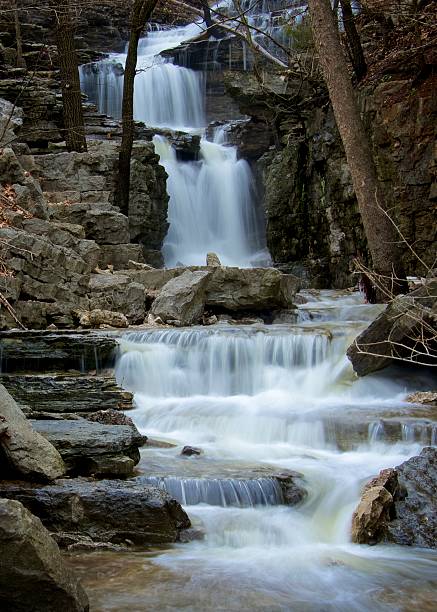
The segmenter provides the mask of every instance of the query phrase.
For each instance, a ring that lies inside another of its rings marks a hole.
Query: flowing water
[[[432,610],[437,578],[437,555],[431,551],[391,545],[363,546],[350,544],[350,521],[363,484],[381,469],[395,465],[420,452],[423,443],[399,426],[390,436],[384,434],[384,423],[424,420],[435,424],[435,415],[403,401],[407,392],[431,384],[413,371],[409,377],[396,378],[396,371],[356,380],[344,352],[349,342],[378,312],[380,307],[364,305],[359,294],[323,291],[299,309],[296,324],[233,326],[226,323],[207,328],[149,330],[127,333],[122,338],[116,372],[120,383],[135,393],[136,410],[129,413],[143,433],[176,445],[168,448],[145,448],[141,463],[144,482],[164,488],[183,503],[194,525],[204,530],[204,539],[144,553],[132,553],[117,559],[106,552],[97,557],[76,559],[75,565],[83,574],[95,610],[328,610]],[[297,506],[287,506],[274,475],[289,470],[299,471],[308,494]],[[181,448],[185,443],[202,448],[201,457],[180,457]]]
[[[227,324],[185,329],[147,329],[123,335],[116,371],[119,383],[135,393],[136,409],[129,414],[143,433],[162,442],[160,446],[144,448],[140,465],[142,482],[163,488],[183,504],[195,527],[203,531],[203,539],[136,553],[100,553],[72,557],[71,562],[82,575],[94,611],[205,610],[320,611],[433,610],[437,579],[437,555],[431,551],[386,545],[372,547],[352,545],[349,536],[351,517],[363,484],[381,469],[401,463],[437,440],[435,411],[405,403],[406,392],[430,387],[431,383],[412,370],[408,376],[395,370],[357,380],[344,353],[354,336],[378,314],[379,307],[365,305],[358,294],[324,291],[305,294],[309,302],[299,307],[293,324],[235,326]],[[157,134],[154,145],[168,174],[170,228],[163,249],[166,265],[204,263],[206,252],[217,251],[224,264],[246,266],[268,262],[251,170],[232,147],[226,145],[222,129],[211,142],[202,137],[199,160],[180,161],[168,138]],[[141,42],[135,93],[135,116],[151,126],[201,132],[205,125],[203,75],[163,60],[158,53],[196,35],[201,26],[193,24],[184,28],[154,30]],[[121,103],[123,54],[113,55],[107,61],[81,68],[82,86],[103,112],[119,117]],[[272,32],[282,24],[268,2],[243,1],[250,20]],[[281,482],[293,472],[299,472],[296,483],[308,492],[296,506],[288,506]],[[201,456],[181,457],[181,448],[186,444],[202,448]],[[301,3],[274,3],[294,7]]]
[[[212,251],[218,254],[224,264],[245,267],[269,265],[270,257],[265,245],[264,217],[260,209],[252,170],[246,160],[238,159],[236,147],[227,145],[223,130],[217,130],[213,143],[202,137],[198,161],[180,161],[168,138],[157,135],[154,140],[156,150],[168,175],[167,189],[170,196],[168,215],[169,229],[163,247],[164,260],[167,267],[179,265],[205,265],[207,253]],[[153,30],[140,42],[134,94],[134,117],[148,126],[203,134],[206,125],[204,84],[203,73],[173,64],[159,55],[163,50],[177,47],[182,41],[192,38],[201,32],[201,22],[184,27]],[[126,59],[126,54],[111,54],[106,60],[81,67],[81,86],[100,111],[115,118],[120,118],[123,86],[123,69]]]

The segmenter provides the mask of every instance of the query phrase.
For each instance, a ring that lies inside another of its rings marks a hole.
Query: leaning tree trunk
[[[367,67],[359,35],[356,28],[355,22],[350,0],[340,0],[340,3],[342,11],[343,22],[347,38],[347,43],[351,61],[358,81],[359,81],[366,75]]]
[[[159,0],[134,0],[132,9],[129,42],[124,75],[122,110],[122,137],[119,155],[119,179],[117,185],[116,200],[122,212],[127,216],[129,209],[130,174],[130,167],[134,136],[133,100],[139,39],[156,5]],[[159,95],[160,91],[154,94]]]
[[[396,244],[399,239],[394,226],[386,212],[382,190],[378,179],[369,139],[365,131],[349,75],[346,61],[342,48],[338,31],[329,0],[307,0],[311,18],[313,38],[324,78],[327,86],[337,125],[343,144],[367,240],[373,263],[373,271],[378,279],[379,290],[377,294],[378,300],[387,301],[390,296],[407,290],[400,252]]]
[[[64,133],[67,149],[71,151],[83,152],[87,150],[81,92],[77,58],[74,40],[74,26],[71,14],[70,0],[52,2],[56,19],[56,39],[60,72],[63,106]]]

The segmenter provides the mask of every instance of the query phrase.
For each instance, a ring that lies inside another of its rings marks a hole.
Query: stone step
[[[38,413],[89,413],[101,410],[128,410],[132,408],[132,393],[123,390],[118,386],[114,377],[109,375],[81,375],[79,373],[58,375],[54,374],[26,375],[2,374],[0,381],[19,404],[29,407],[30,416],[38,419]]]
[[[1,373],[30,373],[65,372],[71,369],[83,373],[93,370],[99,372],[106,368],[112,368],[118,345],[117,335],[112,332],[80,331],[30,331],[13,330],[0,332]]]

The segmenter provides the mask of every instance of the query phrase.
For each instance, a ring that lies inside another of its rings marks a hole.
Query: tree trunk
[[[71,14],[70,0],[62,0],[62,2],[52,2],[56,17],[56,39],[62,91],[64,131],[67,150],[72,151],[83,152],[87,150],[81,92],[77,58],[74,40],[74,26]]]
[[[343,22],[347,38],[347,43],[351,61],[358,81],[359,81],[366,75],[367,67],[361,44],[361,41],[355,25],[355,22],[350,0],[340,0],[342,12]]]
[[[12,6],[14,11],[15,32],[16,38],[16,48],[17,54],[16,63],[17,67],[22,68],[26,68],[26,62],[23,56],[22,47],[22,41],[21,26],[19,16],[19,11],[18,0],[13,0]]]
[[[134,84],[136,72],[138,45],[139,40],[146,24],[152,13],[158,1],[159,0],[134,0],[131,17],[130,37],[129,42],[124,75],[122,113],[122,137],[119,155],[119,177],[116,194],[116,200],[122,212],[127,216],[129,211],[130,167],[134,135],[133,99],[134,95]],[[158,91],[155,95],[159,95]]]
[[[314,41],[322,71],[328,90],[336,121],[343,144],[372,260],[374,273],[378,275],[382,290],[378,291],[378,299],[386,301],[390,296],[407,290],[400,252],[396,243],[399,238],[393,225],[385,210],[383,193],[378,179],[369,139],[365,131],[353,90],[334,17],[329,0],[308,0]]]
[[[208,0],[201,0],[201,5],[203,10],[205,23],[208,28],[212,26],[213,26],[213,21],[211,15],[211,11],[209,5]]]

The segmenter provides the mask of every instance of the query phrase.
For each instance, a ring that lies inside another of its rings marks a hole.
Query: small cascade
[[[142,477],[141,481],[149,485],[157,486],[166,491],[175,499],[185,505],[207,504],[220,507],[247,507],[279,505],[284,503],[282,491],[277,481],[272,478],[244,479],[223,479],[179,478],[168,476],[170,477]]]
[[[163,246],[164,261],[168,267],[182,265],[205,265],[206,254],[211,251],[217,253],[224,265],[235,265],[242,267],[268,264],[270,260],[265,244],[263,218],[256,206],[255,182],[249,164],[243,159],[238,160],[236,148],[202,139],[201,144],[199,161],[184,162],[177,160],[175,152],[167,139],[157,135],[154,140],[156,150],[168,174],[167,188],[170,198],[168,217],[170,227]]]

